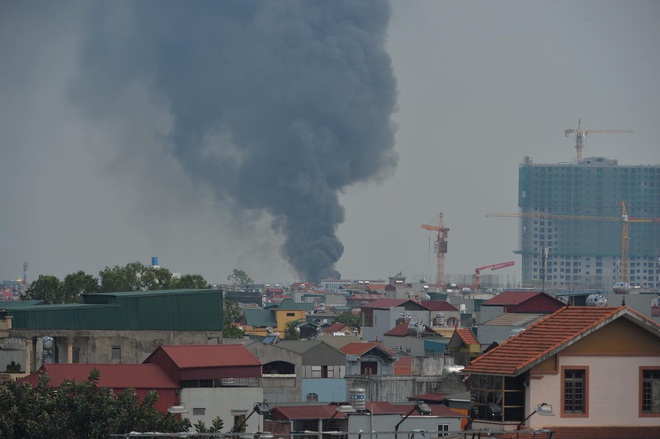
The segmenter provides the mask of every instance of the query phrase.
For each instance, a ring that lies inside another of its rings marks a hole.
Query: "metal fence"
[[[554,430],[526,430],[504,431],[480,430],[451,431],[443,432],[418,430],[400,431],[347,432],[337,431],[326,431],[320,432],[312,431],[285,433],[256,432],[252,433],[199,433],[191,432],[169,433],[143,432],[134,432],[123,434],[110,434],[109,438],[190,438],[255,439],[483,439],[489,438],[506,439],[554,439]]]

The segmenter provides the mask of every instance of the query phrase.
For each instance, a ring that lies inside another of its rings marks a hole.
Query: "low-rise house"
[[[256,403],[262,403],[264,399],[264,391],[261,380],[262,372],[262,365],[256,357],[240,343],[226,345],[199,345],[161,346],[148,357],[145,362],[159,365],[171,379],[180,385],[180,402],[189,412],[185,415],[194,426],[199,420],[210,426],[216,417],[223,419],[227,428],[243,424],[246,431],[261,431],[261,417],[253,416],[246,420]]]
[[[463,372],[469,374],[473,404],[472,413],[472,428],[494,430],[551,429],[556,439],[582,437],[614,438],[627,437],[643,438],[660,437],[660,327],[653,321],[626,307],[571,306],[563,308],[533,324],[524,331],[475,359]]]
[[[247,322],[246,333],[250,335],[264,337],[272,333],[280,333],[283,337],[287,323],[292,322],[304,322],[307,314],[307,307],[303,304],[297,303],[290,299],[285,299],[277,304],[272,304],[268,307],[263,309],[248,309],[244,310]]]
[[[459,365],[465,365],[469,364],[471,360],[477,357],[481,351],[481,346],[479,341],[470,328],[456,328],[449,342],[448,347],[449,354],[453,358],[455,363]]]
[[[527,313],[550,314],[567,305],[560,300],[544,292],[538,291],[514,291],[505,291],[482,303],[480,309],[479,322],[484,322],[504,313]]]
[[[141,402],[149,392],[154,391],[159,395],[154,407],[165,414],[170,406],[179,405],[179,384],[165,373],[158,364],[88,364],[44,363],[38,371],[18,380],[30,384],[34,387],[37,387],[43,375],[47,375],[49,380],[47,386],[58,387],[66,381],[82,382],[88,380],[92,371],[96,369],[99,373],[98,387],[110,388],[115,395],[127,389],[133,389]]]
[[[546,316],[548,314],[528,313],[504,313],[478,326],[478,339],[481,345],[482,351],[494,342],[500,344],[528,327],[535,322]]]
[[[390,376],[394,374],[394,363],[396,359],[396,353],[377,342],[365,342],[361,343],[350,343],[344,346],[340,349],[346,356],[346,375],[367,375]]]
[[[361,318],[363,322],[362,333],[364,341],[371,341],[382,340],[386,332],[403,322],[423,324],[432,327],[452,327],[460,325],[460,314],[458,309],[446,301],[435,301],[431,300],[422,302],[410,299],[384,298],[368,303],[361,306]]]
[[[301,401],[302,388],[303,366],[302,354],[289,349],[285,349],[276,343],[275,345],[259,340],[246,340],[242,342],[247,349],[259,360],[262,365],[262,381],[264,392],[264,399],[269,403],[297,402]]]
[[[345,377],[346,373],[346,355],[322,339],[320,340],[284,340],[277,343],[278,348],[286,349],[301,355],[302,367],[300,371],[301,379],[301,400],[311,402],[328,402],[344,400],[347,394]]]
[[[426,342],[432,341],[439,342],[445,347],[449,340],[430,327],[421,323],[409,323],[403,322],[386,332],[383,336],[383,344],[390,349],[394,351],[401,351],[408,355],[417,356],[423,356],[427,354],[426,348],[430,345]],[[437,346],[434,346],[434,355],[444,355],[444,350],[441,351]]]

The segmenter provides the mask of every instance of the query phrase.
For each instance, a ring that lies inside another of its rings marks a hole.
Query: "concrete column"
[[[73,361],[73,337],[67,337],[67,363],[72,365]]]
[[[32,355],[32,339],[30,338],[25,338],[25,370],[27,374],[31,373]]]

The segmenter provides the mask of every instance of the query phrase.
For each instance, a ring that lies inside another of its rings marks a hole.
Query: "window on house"
[[[246,431],[246,413],[238,413],[238,414],[234,412],[233,414],[234,422],[234,432],[241,432],[241,433]]]
[[[111,351],[111,359],[114,360],[121,360],[121,347],[119,346],[112,346]]]
[[[306,401],[309,402],[317,402],[318,400],[318,394],[314,393],[308,393],[306,396]]]
[[[447,424],[439,424],[438,427],[438,435],[436,436],[440,437],[447,436],[449,433],[449,425]]]
[[[204,416],[206,412],[205,409],[206,408],[193,408],[192,414],[194,415],[192,416]]]
[[[311,366],[311,378],[322,378],[322,370],[321,366]]]
[[[334,378],[334,372],[333,367],[330,367],[326,365],[322,366],[322,378]]]
[[[288,317],[294,317],[295,315],[295,313],[291,312],[287,312],[286,315]]]
[[[587,368],[565,368],[563,371],[563,389],[562,412],[567,415],[587,415],[587,392],[588,388],[587,373]]]
[[[641,401],[641,412],[642,416],[660,416],[660,369],[641,369],[642,386]]]

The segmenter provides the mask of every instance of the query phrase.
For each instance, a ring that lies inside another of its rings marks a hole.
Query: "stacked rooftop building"
[[[644,288],[660,288],[660,165],[619,165],[617,161],[599,157],[582,159],[574,163],[536,164],[527,156],[519,168],[519,251],[522,256],[522,283],[543,282],[548,288],[567,289],[590,288],[611,288],[614,283],[623,282]],[[625,251],[623,224],[624,205],[628,216],[627,265],[622,257]],[[639,223],[640,218],[648,221]]]

